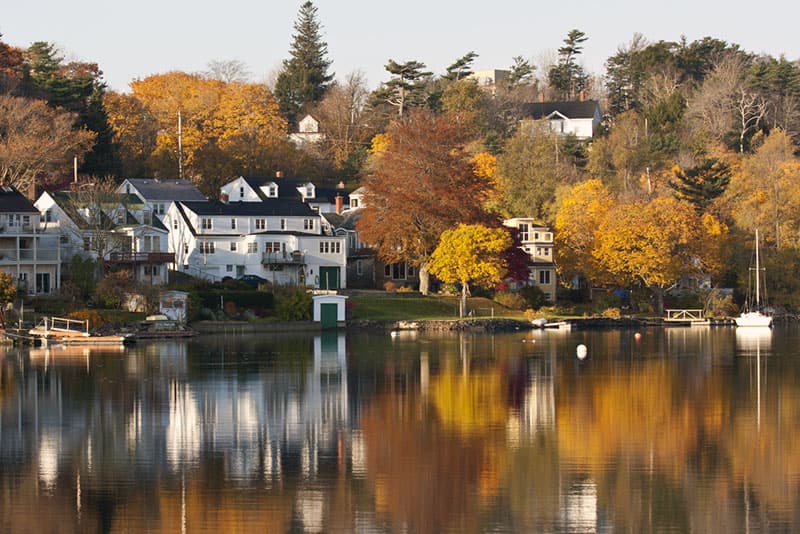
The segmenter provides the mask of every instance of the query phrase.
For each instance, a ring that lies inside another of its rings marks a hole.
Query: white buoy
[[[579,344],[577,347],[576,352],[577,357],[579,360],[583,360],[587,357],[588,351],[587,347],[583,344]]]

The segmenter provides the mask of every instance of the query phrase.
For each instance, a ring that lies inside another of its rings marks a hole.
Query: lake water
[[[794,326],[746,335],[732,328],[669,328],[613,331],[552,331],[449,335],[358,333],[314,335],[201,336],[187,342],[141,344],[118,350],[53,347],[49,349],[0,348],[0,532],[683,532],[799,532],[800,518],[800,328]],[[579,343],[589,348],[584,361],[575,357]]]

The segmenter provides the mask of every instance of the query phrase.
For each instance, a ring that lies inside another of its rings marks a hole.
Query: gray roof
[[[523,104],[523,112],[525,116],[535,119],[539,119],[546,118],[553,113],[557,112],[566,117],[572,119],[584,119],[593,118],[599,105],[598,101],[589,100],[587,101],[553,102],[535,102]]]
[[[283,199],[294,199],[301,200],[302,196],[297,189],[308,183],[314,183],[309,180],[297,180],[284,178],[270,177],[255,177],[241,176],[263,201],[269,198],[259,189],[269,183],[274,183],[278,185],[278,198]],[[334,204],[337,195],[341,195],[345,204],[348,204],[348,192],[343,188],[318,186],[315,184],[315,198],[307,200],[314,201],[327,201]]]
[[[0,212],[5,213],[24,213],[39,214],[39,210],[23,195],[14,187],[9,185],[4,185],[0,187]]]
[[[195,185],[185,180],[173,179],[130,178],[126,180],[143,196],[146,201],[203,201],[207,200]]]
[[[192,202],[181,202],[185,207],[198,215],[215,216],[314,216],[318,215],[309,205],[300,201],[277,198],[268,198],[260,202],[235,202],[225,203],[218,201]]]

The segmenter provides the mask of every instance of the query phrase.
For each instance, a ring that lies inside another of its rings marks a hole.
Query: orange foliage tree
[[[475,173],[466,145],[471,140],[465,124],[453,116],[435,114],[426,110],[416,110],[391,123],[387,131],[388,143],[384,150],[374,153],[374,172],[363,180],[366,189],[365,206],[357,227],[363,240],[375,248],[380,259],[386,263],[406,262],[419,268],[421,294],[428,293],[428,261],[443,232],[460,224],[474,224],[486,219],[483,207],[489,188],[489,182]]]

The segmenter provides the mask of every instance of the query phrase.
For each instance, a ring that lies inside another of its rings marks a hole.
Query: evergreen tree
[[[715,199],[723,194],[726,190],[731,178],[730,168],[727,164],[715,158],[709,158],[696,166],[685,170],[678,167],[673,168],[675,179],[669,182],[670,187],[675,191],[676,198],[687,201],[693,204],[699,213],[704,212]]]
[[[397,108],[398,115],[403,116],[408,107],[419,106],[425,103],[426,96],[426,87],[432,73],[425,71],[426,65],[418,61],[408,61],[401,64],[391,59],[384,67],[393,77],[374,92],[371,97],[371,107],[379,107],[381,102],[385,102]]]
[[[297,20],[294,26],[295,31],[290,50],[291,57],[283,62],[283,67],[277,78],[274,93],[279,102],[281,110],[291,123],[295,123],[306,105],[320,101],[335,76],[327,71],[332,62],[327,59],[327,44],[321,38],[321,26],[316,18],[317,8],[308,0],[301,6]]]
[[[560,98],[571,99],[587,86],[588,77],[581,66],[576,63],[575,59],[582,51],[582,43],[588,39],[582,31],[573,28],[564,40],[564,46],[558,49],[559,57],[559,63],[552,67],[548,73],[549,83],[558,93]]]
[[[446,69],[446,73],[443,78],[450,81],[457,81],[465,78],[474,73],[471,69],[473,61],[479,56],[473,51],[471,51],[458,59]]]

